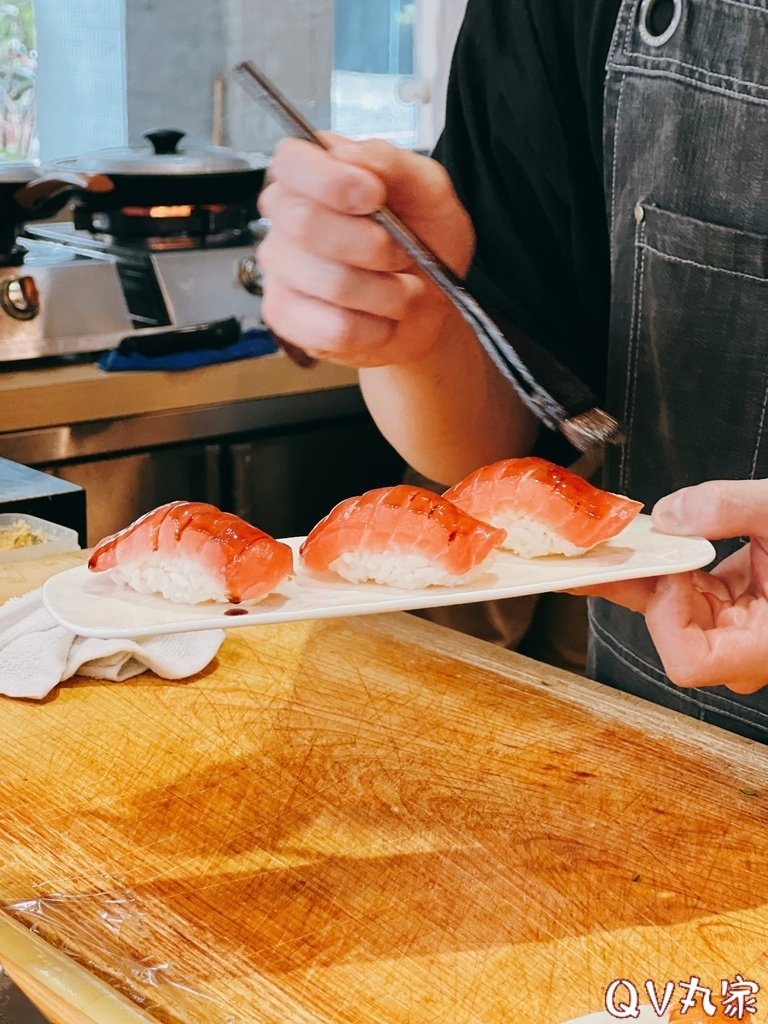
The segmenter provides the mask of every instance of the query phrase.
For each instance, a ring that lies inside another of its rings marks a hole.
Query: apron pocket
[[[768,237],[676,214],[643,201],[636,206],[635,269],[623,415],[630,437],[621,457],[619,471],[621,490],[651,504],[669,491],[707,479],[768,476],[768,447],[764,439],[768,398]]]

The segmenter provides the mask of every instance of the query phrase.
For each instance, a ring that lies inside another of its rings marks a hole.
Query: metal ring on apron
[[[639,19],[639,31],[642,39],[648,46],[659,47],[666,43],[675,33],[680,23],[682,14],[682,0],[643,0],[640,10]]]

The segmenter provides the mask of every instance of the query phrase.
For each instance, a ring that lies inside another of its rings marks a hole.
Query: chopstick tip
[[[601,447],[608,444],[615,445],[623,445],[626,441],[626,435],[624,429],[618,421],[603,410],[598,408],[594,408],[563,421],[560,425],[560,431],[573,446],[580,452],[587,452],[597,447]]]

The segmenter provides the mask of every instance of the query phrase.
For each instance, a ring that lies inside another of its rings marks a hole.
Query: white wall
[[[77,0],[35,0],[39,56],[38,119],[42,160],[75,155],[105,147],[141,143],[143,131],[157,127],[173,127],[186,131],[190,143],[211,144],[213,125],[213,83],[217,75],[227,75],[240,60],[251,59],[275,80],[281,90],[319,127],[330,126],[330,89],[333,49],[333,0]],[[272,118],[260,111],[231,78],[226,85],[225,143],[246,150],[269,151],[283,134]]]
[[[281,0],[274,4],[252,0],[225,0],[224,42],[225,64],[230,69],[247,58],[262,70],[316,128],[329,128],[331,122],[330,99],[333,58],[333,0]],[[227,124],[229,143],[237,149],[270,151],[284,134],[272,116],[259,108],[233,80],[227,87]]]
[[[188,141],[209,146],[212,140],[214,79],[224,71],[223,27],[225,0],[126,0],[126,25],[128,140],[131,145],[141,144],[144,131],[158,127],[173,127],[187,132]]]

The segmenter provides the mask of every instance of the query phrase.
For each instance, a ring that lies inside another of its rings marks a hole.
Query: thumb
[[[678,535],[700,535],[712,540],[744,536],[768,536],[768,479],[756,480],[730,480],[708,481],[699,485],[685,488],[663,498],[657,503],[652,512],[652,524],[661,531]]]

